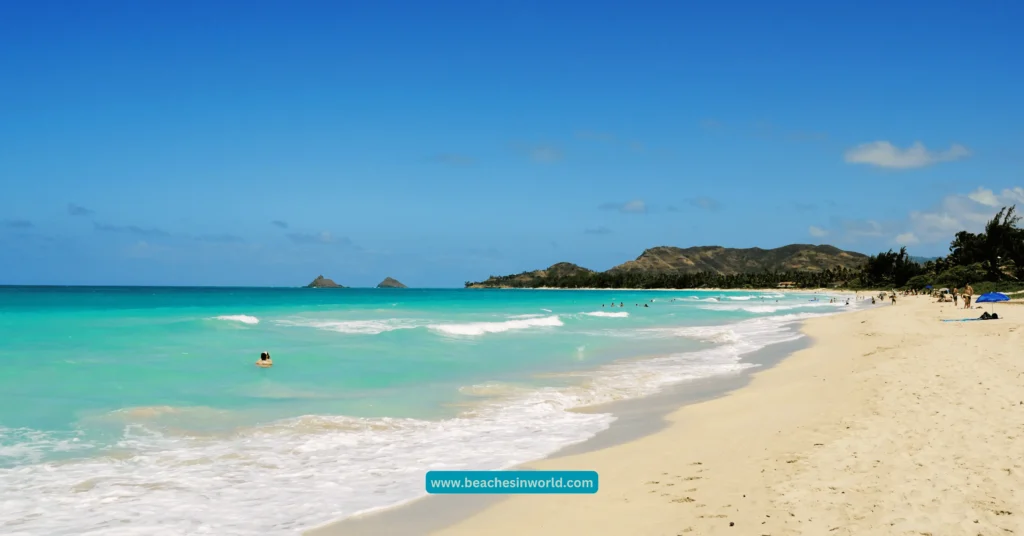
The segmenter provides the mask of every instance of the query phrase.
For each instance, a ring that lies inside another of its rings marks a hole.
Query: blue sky
[[[919,255],[943,254],[956,229],[977,229],[1000,205],[1024,202],[1023,3],[863,2],[848,5],[784,2],[351,2],[35,2],[0,3],[0,284],[98,284],[301,285],[321,273],[347,285],[369,286],[390,275],[414,286],[448,286],[567,261],[603,270],[659,245],[779,246],[791,243],[825,243],[868,253],[903,245]]]

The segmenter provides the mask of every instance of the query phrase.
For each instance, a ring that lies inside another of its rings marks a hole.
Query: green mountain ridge
[[[862,267],[869,258],[863,254],[844,250],[828,245],[793,244],[773,249],[751,248],[727,248],[719,246],[701,246],[686,248],[663,246],[647,249],[634,260],[628,261],[603,272],[596,272],[568,262],[557,263],[546,269],[505,276],[492,276],[483,282],[466,282],[467,288],[493,288],[512,287],[529,288],[546,285],[563,286],[568,282],[590,279],[602,274],[620,280],[649,276],[676,276],[686,274],[708,274],[723,276],[765,272],[823,272],[827,270],[856,270]]]

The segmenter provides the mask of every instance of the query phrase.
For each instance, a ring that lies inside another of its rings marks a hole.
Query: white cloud
[[[624,204],[621,210],[624,212],[633,213],[643,213],[647,211],[646,205],[644,201],[640,200],[634,200],[628,202]]]
[[[1001,194],[1004,203],[1020,204],[1024,204],[1024,188],[1020,187],[1016,187],[1011,189],[1004,189]]]
[[[602,210],[614,210],[624,213],[641,214],[645,214],[648,212],[648,208],[646,204],[643,200],[636,199],[623,203],[608,203],[602,204],[599,208]]]
[[[898,244],[903,246],[916,244],[919,243],[919,240],[914,233],[910,232],[906,233],[903,233],[896,236],[895,240]]]
[[[983,188],[979,188],[967,196],[970,199],[978,203],[989,206],[996,206],[999,204],[999,200],[992,190]]]
[[[846,151],[845,156],[845,162],[855,164],[866,164],[884,168],[903,169],[920,168],[938,163],[958,160],[971,156],[970,150],[960,144],[952,144],[948,150],[942,151],[930,151],[920,142],[916,142],[906,149],[901,149],[886,141],[876,141],[859,145]]]
[[[814,237],[824,237],[829,234],[828,230],[827,230],[813,225],[809,227],[809,234]]]
[[[909,229],[899,236],[912,235],[919,241],[927,243],[944,242],[951,240],[954,234],[963,230],[975,233],[982,231],[985,225],[1002,207],[1024,202],[1024,188],[1014,187],[997,192],[982,187],[966,195],[961,194],[951,195],[944,198],[939,206],[929,211],[914,211],[909,214]],[[901,240],[897,235],[896,240]]]

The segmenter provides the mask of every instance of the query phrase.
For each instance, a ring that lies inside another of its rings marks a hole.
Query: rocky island
[[[407,286],[397,280],[390,277],[386,277],[382,282],[377,285],[377,288],[407,288]]]
[[[343,286],[338,284],[332,280],[321,275],[320,275],[309,284],[305,288],[346,288]]]

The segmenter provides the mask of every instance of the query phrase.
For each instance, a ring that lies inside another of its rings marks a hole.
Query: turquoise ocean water
[[[650,394],[671,383],[740,371],[748,366],[741,356],[774,343],[795,339],[798,320],[846,309],[822,295],[728,292],[492,290],[0,287],[0,534],[292,534],[331,520],[422,496],[426,470],[499,469],[542,457],[605,429],[614,417],[567,411],[575,407]],[[268,370],[253,366],[261,351],[271,351],[275,365]]]

